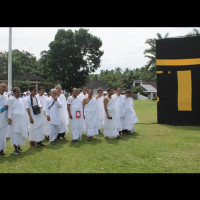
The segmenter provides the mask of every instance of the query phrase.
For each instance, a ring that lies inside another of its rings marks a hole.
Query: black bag
[[[33,104],[32,95],[30,95],[31,100],[31,104],[34,115],[42,113],[41,112],[40,107],[37,105],[35,106],[33,106]],[[36,97],[37,104],[38,104],[38,101]]]

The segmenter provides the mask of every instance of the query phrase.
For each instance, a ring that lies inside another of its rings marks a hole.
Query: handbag
[[[30,95],[31,100],[31,104],[34,115],[42,113],[41,112],[40,107],[37,105],[35,106],[33,106],[33,104],[32,95]],[[38,104],[38,101],[36,97],[37,104]]]

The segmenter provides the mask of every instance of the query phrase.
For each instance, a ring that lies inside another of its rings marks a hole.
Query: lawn
[[[155,124],[157,121],[156,101],[139,101],[139,100],[135,102],[135,109],[139,119],[139,123],[135,127],[135,132],[133,135],[123,136],[123,139],[119,140],[112,138],[108,140],[105,140],[102,134],[95,137],[93,141],[87,141],[87,136],[83,135],[82,140],[77,143],[71,144],[71,139],[70,134],[66,134],[66,140],[61,140],[55,145],[50,145],[48,141],[45,141],[46,146],[33,149],[29,148],[28,141],[26,146],[22,146],[23,151],[18,155],[13,155],[13,148],[10,144],[9,140],[7,141],[6,156],[0,156],[0,173],[200,173],[200,127],[190,126],[176,126]]]

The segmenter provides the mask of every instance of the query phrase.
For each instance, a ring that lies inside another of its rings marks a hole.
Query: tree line
[[[115,88],[118,86],[131,89],[132,85],[133,79],[156,80],[156,40],[169,37],[168,33],[163,36],[157,32],[156,38],[147,39],[145,43],[150,47],[144,50],[144,56],[148,58],[149,60],[145,66],[134,68],[133,69],[127,68],[123,70],[119,67],[112,70],[101,70],[99,74],[93,74],[100,66],[102,57],[105,51],[101,50],[102,44],[102,40],[99,38],[91,34],[88,29],[81,28],[78,30],[73,31],[70,28],[69,30],[59,29],[56,34],[54,40],[49,43],[49,51],[42,51],[38,60],[34,55],[26,51],[21,51],[17,49],[12,50],[13,81],[17,79],[18,81],[17,86],[21,87],[22,91],[26,91],[28,89],[28,85],[27,81],[29,76],[41,77],[41,84],[46,87],[47,91],[55,85],[60,83],[65,91],[71,91],[72,87],[80,87],[90,80],[100,80],[111,87]],[[7,80],[8,62],[8,52],[4,51],[0,51],[0,80]],[[200,35],[200,31],[197,29],[193,29],[193,32],[187,34],[186,36],[191,36]]]

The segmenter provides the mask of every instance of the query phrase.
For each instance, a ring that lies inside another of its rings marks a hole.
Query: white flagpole
[[[9,27],[9,44],[8,59],[8,92],[12,90],[12,29],[13,28]]]

